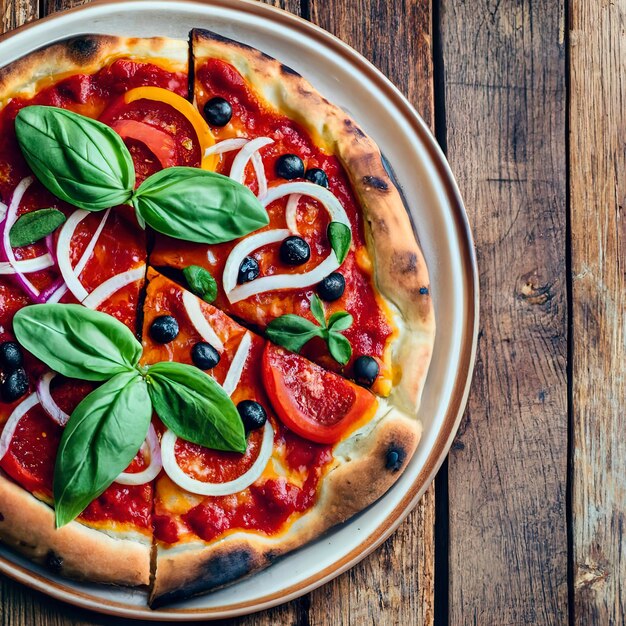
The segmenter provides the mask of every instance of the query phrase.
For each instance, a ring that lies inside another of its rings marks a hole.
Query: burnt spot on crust
[[[1,512],[0,515],[0,522],[4,521],[4,519],[5,519],[3,514]]]
[[[344,119],[344,124],[347,130],[352,133],[356,136],[360,138],[364,138],[366,136],[365,133],[348,118]]]
[[[100,39],[89,36],[83,36],[74,38],[67,41],[67,47],[71,57],[77,61],[84,61],[89,59],[97,53],[100,43]]]
[[[229,38],[205,29],[193,29],[191,32],[191,42],[203,40],[215,41],[236,46],[243,49],[252,51],[259,54],[264,58],[270,60],[275,61],[275,59],[269,55],[249,45]]]
[[[281,63],[280,67],[281,71],[285,74],[292,75],[297,77],[301,77],[301,75],[296,71],[290,67],[286,65]]]
[[[49,570],[55,573],[59,573],[62,569],[63,565],[63,558],[51,550],[46,555],[44,564]]]
[[[406,452],[404,448],[395,444],[391,444],[387,450],[385,458],[385,467],[393,473],[398,472],[401,468],[406,458]]]
[[[151,603],[151,608],[156,608],[192,597],[196,595],[231,583],[248,575],[259,566],[255,553],[248,549],[241,548],[214,556],[204,563],[201,569],[199,568],[193,581],[188,583],[182,588],[171,591],[153,599]]]
[[[398,251],[393,254],[392,260],[394,268],[399,272],[403,274],[412,273],[416,271],[418,259],[416,253],[409,251]]]
[[[362,177],[363,184],[368,187],[372,187],[378,190],[383,191],[387,191],[389,188],[388,183],[378,177],[374,176],[367,175]]]

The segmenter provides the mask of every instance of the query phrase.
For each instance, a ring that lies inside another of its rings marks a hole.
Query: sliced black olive
[[[305,175],[305,179],[315,184],[328,188],[329,185],[327,176],[323,169],[317,168],[311,168],[306,171]]]
[[[260,428],[264,426],[267,420],[267,415],[265,410],[261,404],[255,401],[249,400],[243,400],[236,406],[243,422],[246,433]]]
[[[0,387],[0,394],[4,402],[13,402],[20,398],[27,392],[29,385],[27,376],[25,371],[22,367],[11,372],[6,378]]]
[[[360,356],[355,361],[353,367],[355,379],[357,383],[363,386],[370,387],[378,375],[379,371],[379,364],[375,359],[369,356]]]
[[[345,278],[340,272],[333,272],[326,277],[318,284],[317,291],[321,299],[328,302],[337,300],[342,296],[345,290]]]
[[[214,368],[220,362],[220,356],[217,350],[213,346],[206,342],[197,342],[192,348],[191,354],[193,363],[200,369],[206,370]]]
[[[305,173],[305,168],[302,159],[296,155],[292,154],[285,154],[277,159],[275,167],[277,175],[281,177],[289,180],[303,177]]]
[[[23,357],[21,349],[17,342],[7,341],[0,344],[0,365],[7,370],[10,371],[14,370],[22,366],[23,362]]]
[[[179,333],[179,326],[177,320],[170,315],[163,315],[154,319],[150,327],[150,334],[153,339],[159,343],[168,343],[177,337]]]
[[[245,257],[240,266],[237,280],[238,284],[243,284],[247,282],[251,281],[255,279],[259,276],[260,269],[257,261],[252,257]]]
[[[283,262],[289,265],[300,265],[306,262],[310,259],[311,252],[308,243],[300,237],[296,236],[290,236],[283,241],[280,248],[280,257]]]
[[[231,120],[232,114],[232,108],[229,102],[223,98],[219,97],[215,97],[207,101],[204,107],[204,116],[208,123],[213,126],[223,127]]]

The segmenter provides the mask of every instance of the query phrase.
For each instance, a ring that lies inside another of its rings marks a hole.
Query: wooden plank
[[[626,54],[624,27],[626,20],[626,1],[619,0],[611,3],[577,2],[572,4],[570,42],[571,101],[570,110],[570,205],[572,244],[572,363],[573,385],[572,394],[573,444],[572,515],[574,624],[626,624],[626,551],[624,544],[626,509],[626,379],[624,375],[626,358],[626,223],[623,218],[626,201]]]
[[[467,412],[449,459],[449,624],[563,624],[568,617],[566,494],[568,421],[567,413],[566,218],[565,77],[564,5],[553,1],[479,0],[468,2],[442,1],[440,27],[444,74],[448,157],[460,184],[474,228],[480,274],[481,322],[475,378]]]
[[[38,0],[0,0],[0,34],[6,32],[38,17]]]
[[[385,544],[364,561],[332,582],[311,594],[310,620],[311,624],[432,624],[434,619],[434,489],[430,488],[416,509]],[[355,48],[380,68],[409,99],[432,128],[434,122],[432,51],[431,46],[431,5],[429,0],[398,0],[394,3],[383,0],[310,0],[310,17],[313,22],[328,30]]]

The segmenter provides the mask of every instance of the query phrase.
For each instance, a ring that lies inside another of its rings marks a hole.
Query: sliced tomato
[[[133,139],[142,143],[155,155],[164,169],[176,165],[177,159],[176,145],[173,137],[156,127],[146,123],[130,119],[123,119],[112,122],[111,127],[124,139]]]
[[[265,349],[263,359],[263,376],[266,390],[276,414],[287,427],[302,437],[320,443],[336,443],[359,421],[371,415],[377,406],[376,398],[366,390],[332,372],[328,371],[300,356],[268,343]]]

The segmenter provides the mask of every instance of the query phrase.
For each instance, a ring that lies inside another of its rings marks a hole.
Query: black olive
[[[170,342],[178,336],[179,332],[179,328],[178,323],[175,318],[170,315],[163,315],[154,319],[150,327],[150,335],[156,342],[164,344]]]
[[[275,167],[277,175],[282,178],[290,180],[303,177],[305,173],[305,168],[302,159],[296,155],[292,154],[285,154],[277,159]]]
[[[21,367],[23,363],[23,357],[21,349],[18,343],[11,341],[7,341],[0,344],[0,365],[10,371]]]
[[[300,265],[307,262],[310,258],[311,252],[308,243],[300,237],[296,236],[290,236],[283,241],[280,248],[280,257],[283,262],[289,265]]]
[[[318,284],[317,291],[321,299],[328,302],[337,300],[342,296],[345,290],[345,278],[340,272],[333,272],[326,277]]]
[[[323,187],[328,188],[329,184],[328,182],[328,178],[324,170],[317,168],[311,168],[306,171],[305,175],[305,179],[312,183],[319,185]]]
[[[226,125],[231,120],[232,114],[232,108],[229,102],[223,98],[219,97],[215,97],[207,101],[204,107],[204,115],[208,123],[213,126],[222,127]]]
[[[193,347],[191,351],[192,361],[199,369],[206,370],[214,368],[220,362],[220,356],[217,350],[213,346],[206,342],[198,342]]]
[[[359,384],[367,387],[371,386],[378,375],[379,371],[379,364],[375,359],[369,356],[359,356],[354,362],[353,368],[355,379]]]
[[[252,257],[245,257],[240,266],[237,280],[238,284],[243,284],[251,281],[255,279],[259,276],[260,269],[257,261]]]
[[[246,433],[260,428],[264,426],[267,420],[267,415],[265,410],[261,404],[255,401],[249,400],[244,400],[237,405],[237,409],[241,417]]]
[[[27,392],[29,385],[27,376],[25,371],[22,367],[11,372],[6,378],[0,387],[0,394],[4,402],[13,402],[20,398]]]

